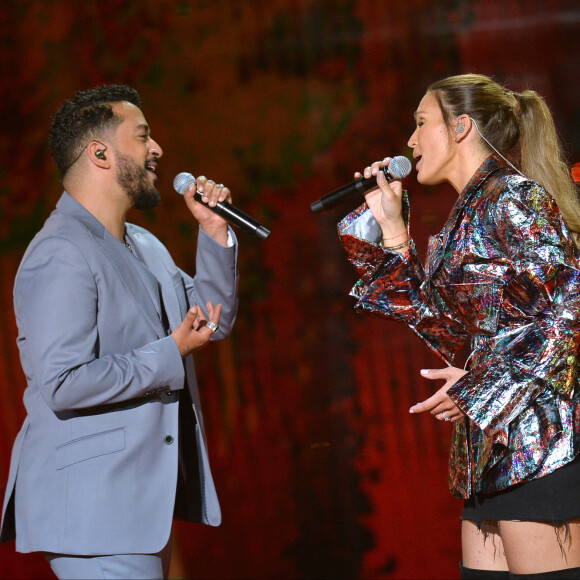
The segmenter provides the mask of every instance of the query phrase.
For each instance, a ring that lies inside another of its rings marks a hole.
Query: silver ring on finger
[[[445,410],[444,412],[443,410],[442,415],[445,421],[450,421],[451,419],[447,416]]]
[[[219,327],[218,325],[213,322],[209,321],[211,322],[207,322],[206,325],[213,333],[216,333],[218,331]]]

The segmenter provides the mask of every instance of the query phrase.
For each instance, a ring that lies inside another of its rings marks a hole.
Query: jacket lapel
[[[488,177],[502,166],[493,154],[484,161],[484,162],[470,180],[459,196],[454,205],[449,217],[441,231],[437,235],[430,237],[425,268],[426,276],[430,279],[441,264],[447,248],[454,233],[458,223],[465,213],[465,209],[477,192],[481,192],[481,186]]]
[[[179,303],[173,281],[167,268],[164,260],[155,249],[152,245],[147,243],[144,235],[139,231],[133,228],[131,224],[127,224],[127,228],[130,233],[132,239],[136,241],[136,246],[144,263],[159,283],[161,288],[161,294],[166,315],[170,326],[170,331],[176,328],[183,322]]]
[[[127,291],[127,293],[142,313],[156,335],[160,338],[167,336],[161,320],[159,306],[154,303],[151,292],[147,288],[144,279],[137,270],[136,259],[122,243],[108,232],[102,224],[87,210],[67,193],[65,192],[57,204],[58,210],[69,215],[82,223],[91,234],[96,243],[110,262]]]

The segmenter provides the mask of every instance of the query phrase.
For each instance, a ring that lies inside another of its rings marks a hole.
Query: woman
[[[448,78],[431,85],[415,113],[416,128],[408,143],[413,150],[419,182],[428,186],[449,181],[459,196],[442,231],[430,239],[424,270],[409,234],[409,205],[399,180],[388,184],[380,168],[390,161],[377,162],[363,170],[366,178],[376,174],[378,187],[366,195],[366,203],[339,223],[339,235],[348,255],[361,277],[352,291],[358,310],[405,322],[448,364],[447,368],[420,372],[429,379],[445,379],[445,384],[433,396],[409,409],[411,413],[428,412],[437,419],[455,423],[449,467],[449,483],[453,494],[463,498],[461,578],[511,578],[515,577],[580,578],[580,425],[578,367],[580,335],[580,273],[576,246],[580,241],[580,207],[575,186],[562,159],[551,114],[542,99],[533,90],[519,94],[508,91],[485,76],[468,74]],[[473,349],[464,370],[452,366],[454,356],[467,339]]]

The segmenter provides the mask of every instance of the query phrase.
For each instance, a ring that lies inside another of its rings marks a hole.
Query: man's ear
[[[87,147],[87,152],[90,160],[95,164],[100,167],[105,168],[110,168],[110,163],[107,154],[107,146],[103,143],[99,141],[91,141]]]

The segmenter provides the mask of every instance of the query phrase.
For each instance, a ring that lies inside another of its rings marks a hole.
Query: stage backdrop
[[[356,278],[337,241],[336,223],[354,204],[313,216],[309,203],[352,179],[354,171],[385,155],[410,154],[405,144],[413,129],[413,113],[428,84],[445,75],[467,72],[486,73],[518,90],[532,86],[549,100],[572,161],[578,161],[580,149],[579,64],[580,17],[577,0],[82,0],[19,0],[0,7],[2,87],[0,103],[0,489],[4,490],[11,446],[24,415],[21,398],[25,383],[19,363],[11,296],[14,275],[25,248],[62,192],[45,144],[50,114],[76,91],[104,83],[130,84],[142,92],[145,115],[165,153],[160,165],[161,206],[153,212],[130,216],[164,241],[182,268],[192,271],[196,230],[180,197],[172,189],[173,176],[182,171],[206,175],[231,187],[236,204],[273,231],[267,242],[240,233],[241,307],[234,333],[227,341],[207,347],[197,358],[212,462],[225,520],[219,529],[177,523],[172,578],[458,578],[460,502],[450,496],[445,480],[450,427],[423,416],[409,416],[408,408],[438,388],[420,377],[419,369],[442,365],[404,326],[356,316],[348,292]],[[412,233],[422,253],[428,236],[442,226],[456,194],[450,188],[419,188],[413,175],[405,181],[412,200]],[[13,544],[0,547],[0,577],[42,579],[51,574],[38,555],[16,555]]]

